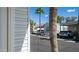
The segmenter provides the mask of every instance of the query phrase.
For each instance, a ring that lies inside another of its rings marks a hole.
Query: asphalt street
[[[30,39],[31,47],[30,45],[31,52],[51,52],[50,41],[51,40],[46,39],[41,36],[35,35],[31,35],[31,41]],[[79,52],[79,43],[77,43],[74,41],[63,39],[58,39],[58,42],[59,52]]]

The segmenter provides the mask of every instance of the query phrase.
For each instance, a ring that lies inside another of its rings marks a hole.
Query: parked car
[[[44,35],[44,31],[42,29],[40,33],[39,29],[36,33],[36,35],[42,35],[43,36]]]
[[[74,31],[76,32],[72,32],[74,33],[73,36],[73,40],[75,41],[79,41],[79,35],[77,31]]]
[[[77,31],[71,32],[73,31],[60,31],[60,32],[57,36],[61,38],[70,38],[75,41],[79,41],[79,36]]]
[[[61,32],[57,35],[61,38],[73,38],[74,33],[71,31],[59,31]]]

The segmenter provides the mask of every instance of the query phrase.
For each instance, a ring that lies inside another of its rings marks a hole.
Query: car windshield
[[[73,33],[70,31],[62,31],[59,33]]]

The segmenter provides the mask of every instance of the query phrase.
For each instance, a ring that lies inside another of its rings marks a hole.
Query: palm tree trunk
[[[50,7],[49,22],[49,34],[50,38],[51,50],[53,52],[58,52],[58,48],[57,37],[57,7]]]
[[[77,29],[78,35],[79,37],[79,10],[78,12],[78,20]],[[79,38],[78,38],[78,39],[79,39]]]

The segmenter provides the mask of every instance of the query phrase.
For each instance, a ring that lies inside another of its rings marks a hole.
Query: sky
[[[66,17],[71,16],[78,16],[78,13],[79,7],[58,7],[57,14],[57,15]],[[29,12],[30,18],[31,19],[35,22],[36,22],[37,26],[39,23],[39,15],[35,13],[35,10],[38,8],[36,7],[31,7]],[[43,7],[43,9],[45,13],[43,14],[42,15],[42,22],[41,20],[42,24],[44,24],[49,21],[49,7]]]
[[[29,13],[30,17],[33,21],[37,23],[38,26],[39,20],[39,15],[35,13],[35,9],[36,11],[37,7],[32,7],[31,9],[30,7],[30,12]],[[48,7],[44,7],[43,9],[45,13],[41,15],[43,16],[41,17],[42,21],[41,20],[42,24],[43,24],[47,22],[48,22],[49,16],[48,17],[49,13],[49,8]]]

